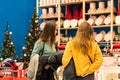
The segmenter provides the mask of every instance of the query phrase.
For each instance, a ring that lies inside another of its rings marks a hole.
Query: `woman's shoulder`
[[[37,40],[35,44],[43,44],[44,42],[40,39],[38,40]]]
[[[98,43],[94,40],[90,41],[94,44],[96,44]]]
[[[96,41],[92,40],[91,42],[93,46],[97,46],[98,44]]]

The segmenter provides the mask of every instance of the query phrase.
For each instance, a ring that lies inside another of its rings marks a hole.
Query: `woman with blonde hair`
[[[97,43],[94,41],[93,36],[93,30],[89,23],[85,21],[81,23],[78,28],[76,35],[73,39],[74,40],[69,41],[66,46],[62,59],[62,63],[64,68],[66,68],[68,65],[71,59],[73,59],[74,62],[75,72],[76,77],[70,79],[70,76],[67,76],[63,77],[67,79],[65,80],[94,80],[94,72],[99,69],[103,61],[103,59],[101,51]]]

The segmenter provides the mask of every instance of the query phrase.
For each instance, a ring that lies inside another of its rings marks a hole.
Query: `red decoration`
[[[72,5],[68,5],[68,6],[65,19],[67,20],[71,20],[72,18]]]
[[[29,50],[32,51],[32,49]]]
[[[79,20],[79,5],[77,5],[74,11],[73,19]]]
[[[60,50],[64,50],[66,45],[62,45],[58,46],[58,49]]]
[[[120,2],[119,5],[117,6],[119,6],[118,10],[117,15],[120,15]]]
[[[80,19],[84,18],[83,17],[83,13],[82,4],[80,4],[79,8],[80,6],[79,18]]]

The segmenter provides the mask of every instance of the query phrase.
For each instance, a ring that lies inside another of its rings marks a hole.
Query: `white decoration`
[[[13,32],[9,32],[10,36],[12,33]]]
[[[25,58],[27,55],[28,54],[24,54]]]
[[[103,35],[99,33],[99,35],[98,33],[95,37],[95,41],[99,42],[103,39]]]
[[[95,25],[96,16],[92,16],[86,21],[91,25]]]
[[[40,20],[35,20],[35,23],[38,23],[39,21]]]
[[[84,23],[84,19],[80,19],[78,22],[78,27],[83,21]]]
[[[17,62],[16,58],[14,61]]]
[[[24,47],[22,47],[22,49],[27,49]]]
[[[28,36],[31,36],[31,33],[29,33]]]
[[[12,45],[13,45],[13,42],[9,43]]]
[[[70,23],[71,27],[73,28],[77,27],[78,20],[74,19],[72,19]]]
[[[0,60],[2,61],[3,59],[1,56]]]
[[[63,26],[65,28],[70,28],[70,25],[71,21],[69,20],[65,20]]]
[[[99,26],[99,25],[103,25],[104,23],[105,17],[106,16],[102,15],[100,16],[96,19],[95,24]]]
[[[115,23],[119,25],[120,25],[120,16],[116,16],[115,19]]]

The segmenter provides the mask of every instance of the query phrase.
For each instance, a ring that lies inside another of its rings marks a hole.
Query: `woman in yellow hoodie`
[[[74,80],[94,80],[94,72],[99,69],[103,61],[103,59],[101,51],[98,45],[94,40],[93,35],[93,30],[89,23],[87,22],[83,22],[79,25],[75,38],[74,36],[73,40],[69,41],[66,46],[62,59],[62,63],[64,68],[66,68],[69,63],[71,59],[73,59],[76,72],[75,75],[76,73],[76,79]],[[68,80],[67,78],[66,80]]]

